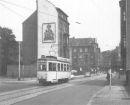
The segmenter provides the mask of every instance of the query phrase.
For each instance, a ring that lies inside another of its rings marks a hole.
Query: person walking
[[[107,71],[107,75],[106,80],[107,78],[107,84],[111,83],[110,82],[110,73],[111,72]]]

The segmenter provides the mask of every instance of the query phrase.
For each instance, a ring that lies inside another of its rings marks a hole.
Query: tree
[[[0,38],[1,48],[0,47],[1,52],[2,66],[2,75],[6,75],[7,73],[7,66],[8,64],[12,64],[12,63],[16,62],[16,60],[18,57],[18,43],[15,39],[15,35],[13,34],[12,30],[8,28],[4,28],[0,27],[0,34],[1,40]]]

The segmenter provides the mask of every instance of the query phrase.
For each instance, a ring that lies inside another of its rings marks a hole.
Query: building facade
[[[37,10],[29,17],[23,22],[23,64],[26,65],[30,65],[34,64],[35,65],[37,61],[37,59],[41,58],[41,56],[51,56],[60,57],[64,58],[69,59],[69,23],[67,19],[68,17],[68,15],[59,8],[55,7],[52,3],[47,0],[37,0]]]
[[[121,43],[121,54],[122,66],[123,70],[126,70],[126,0],[121,0],[119,3],[121,8],[120,9],[120,17],[121,15],[120,19],[120,22],[121,26],[120,24],[121,28],[120,27],[121,30],[121,40],[120,45]]]
[[[100,54],[99,55],[100,51],[100,48],[98,48],[98,45],[95,38],[70,38],[70,52],[72,67],[72,69],[77,70],[79,72],[84,72],[88,71],[92,68],[96,68],[99,67],[99,62],[100,60],[99,61],[100,56],[99,58]]]
[[[0,75],[2,75],[2,56],[1,43],[1,37],[0,39]]]
[[[103,71],[107,72],[110,68],[110,64],[111,56],[111,51],[109,50],[107,51],[103,51],[102,54],[101,66],[102,70]]]
[[[126,16],[127,14],[126,21],[126,40],[127,38],[126,42],[127,54],[126,52],[127,56],[127,65],[126,63],[127,70],[130,70],[130,40],[129,42],[130,38],[130,1],[128,0],[126,0]]]
[[[126,71],[127,69],[126,75],[127,73],[126,80],[127,84],[130,84],[130,0],[126,0]]]
[[[123,65],[126,67],[122,69],[125,69],[126,73],[126,84],[130,84],[130,40],[129,42],[130,38],[130,0],[120,0],[119,5],[120,3],[121,11],[121,17],[120,15],[121,21],[121,44],[123,43],[123,45],[122,44],[121,46],[121,55],[122,65]],[[124,48],[126,48],[123,52],[123,48],[122,46],[124,46]]]

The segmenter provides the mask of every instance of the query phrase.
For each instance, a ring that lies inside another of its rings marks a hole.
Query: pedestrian
[[[110,83],[110,73],[111,72],[107,71],[107,75],[106,80],[107,78],[107,83]]]
[[[14,72],[12,72],[12,79],[14,79]]]

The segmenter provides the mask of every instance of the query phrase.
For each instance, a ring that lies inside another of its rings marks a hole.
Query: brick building
[[[72,69],[74,69],[78,71],[78,72],[82,72],[83,70],[83,72],[91,70],[89,69],[91,68],[95,68],[99,67],[99,61],[100,63],[99,57],[100,59],[99,55],[100,57],[100,48],[98,48],[98,45],[95,38],[70,38],[70,54],[72,66]]]

